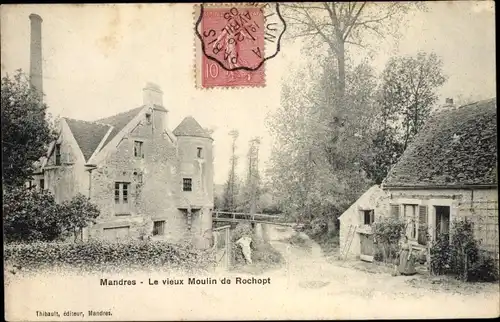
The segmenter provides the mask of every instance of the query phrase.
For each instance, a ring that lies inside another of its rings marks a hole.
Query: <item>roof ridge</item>
[[[137,107],[129,109],[125,111],[115,114],[100,118],[94,121],[97,122],[111,118],[128,113],[132,111],[137,109],[146,107],[148,105],[142,105]]]
[[[68,117],[62,117],[68,120],[76,121],[79,122],[83,122],[88,123],[101,125],[105,126],[112,127],[112,125],[104,123],[103,123],[96,121],[90,121],[78,119],[76,119]]]
[[[463,105],[460,106],[456,109],[459,109],[473,105],[489,103],[491,101],[495,101],[496,99],[496,97],[491,97],[493,98],[485,99],[481,100],[470,103]]]

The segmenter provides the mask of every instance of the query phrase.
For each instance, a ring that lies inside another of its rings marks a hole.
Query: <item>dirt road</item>
[[[85,320],[191,320],[230,319],[343,319],[475,317],[493,317],[499,315],[499,288],[490,284],[479,293],[459,294],[412,286],[406,282],[412,277],[393,277],[388,274],[372,274],[327,262],[322,255],[318,244],[313,244],[311,252],[279,241],[292,232],[272,230],[272,243],[287,259],[286,265],[280,269],[256,275],[234,272],[222,272],[205,276],[168,273],[164,272],[124,274],[111,276],[64,274],[60,272],[52,272],[34,277],[22,277],[12,281],[6,288],[6,320],[54,321],[75,320],[81,321],[82,317],[62,317],[63,312],[68,310],[85,312]],[[99,281],[104,278],[136,280],[135,286],[102,286]],[[57,319],[36,317],[36,310],[57,311],[62,315]],[[104,310],[112,312],[112,316],[87,317],[87,310]],[[188,284],[189,277],[216,282],[207,284]],[[183,285],[163,285],[162,281],[167,279],[184,280]],[[256,284],[238,284],[238,279],[244,281]],[[221,282],[231,280],[231,284]],[[263,284],[264,279],[270,282]]]

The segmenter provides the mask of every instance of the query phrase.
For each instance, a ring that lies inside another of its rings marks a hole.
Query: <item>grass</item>
[[[330,257],[338,255],[339,249],[339,237],[338,233],[332,233],[324,232],[317,234],[311,234],[306,231],[304,232],[321,247],[321,249],[325,257]]]

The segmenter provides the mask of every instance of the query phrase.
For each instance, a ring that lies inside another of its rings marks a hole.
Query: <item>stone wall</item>
[[[185,214],[177,209],[175,192],[177,188],[177,149],[167,136],[158,131],[153,131],[153,125],[144,122],[136,127],[133,131],[120,142],[116,150],[92,172],[92,201],[100,205],[102,213],[98,224],[94,226],[91,233],[93,237],[103,234],[103,228],[108,228],[122,226],[130,226],[130,237],[137,237],[143,234],[152,234],[153,221],[165,221],[165,234],[163,238],[176,241],[184,238],[187,231],[187,222]],[[119,216],[124,211],[115,205],[115,182],[129,182],[129,215]],[[134,157],[134,141],[141,141],[144,153],[144,158]]]

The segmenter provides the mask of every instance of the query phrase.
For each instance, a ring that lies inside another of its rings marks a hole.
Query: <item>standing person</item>
[[[412,275],[416,274],[415,265],[414,263],[415,259],[414,255],[412,253],[412,249],[407,236],[404,236],[401,246],[401,250],[399,256],[399,264],[397,268],[398,273],[402,275]]]

